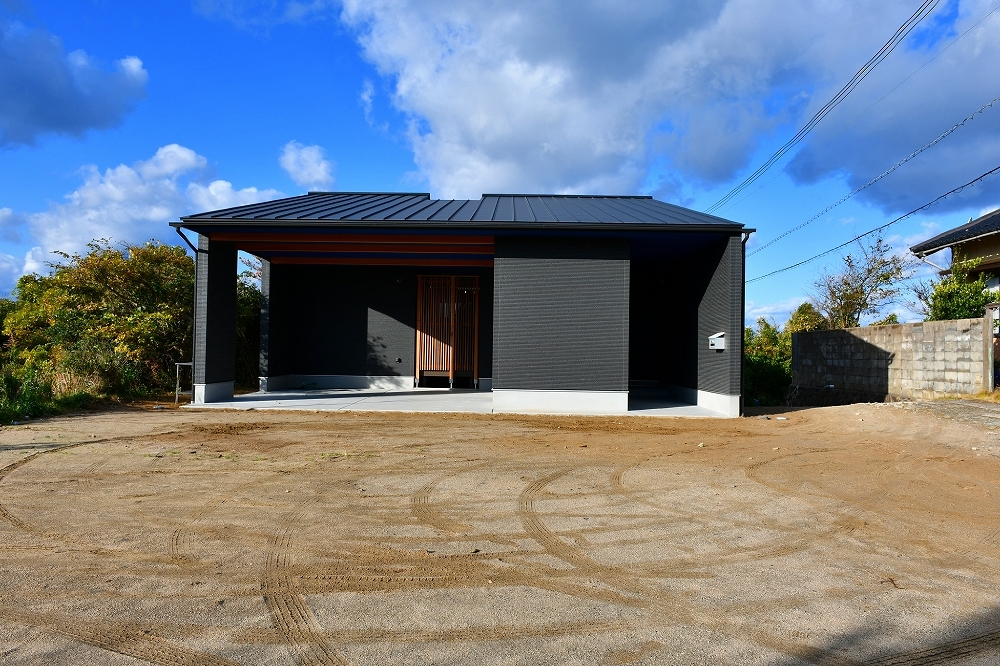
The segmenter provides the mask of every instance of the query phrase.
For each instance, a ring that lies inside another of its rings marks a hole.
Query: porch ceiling
[[[494,238],[489,236],[347,233],[313,234],[216,232],[210,235],[211,240],[233,242],[238,249],[279,264],[401,265],[430,266],[493,266]]]

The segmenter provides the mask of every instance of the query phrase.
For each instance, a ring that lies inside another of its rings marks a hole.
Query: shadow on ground
[[[787,657],[772,663],[772,666],[797,666],[804,661],[817,666],[852,666],[858,664],[869,666],[920,666],[936,664],[992,665],[1000,663],[1000,607],[995,607],[985,612],[966,619],[929,637],[923,644],[899,651],[881,648],[882,634],[874,628],[863,628],[838,636],[824,645],[798,654],[796,658]]]

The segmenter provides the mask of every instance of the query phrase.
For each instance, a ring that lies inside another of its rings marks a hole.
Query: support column
[[[270,261],[261,258],[261,301],[260,324],[260,332],[259,383],[259,391],[268,392],[269,364],[270,349],[269,345],[271,278],[271,270]]]
[[[201,404],[232,399],[234,392],[235,368],[236,305],[236,283],[237,251],[234,243],[213,241],[199,234],[196,274],[194,333],[193,403]]]

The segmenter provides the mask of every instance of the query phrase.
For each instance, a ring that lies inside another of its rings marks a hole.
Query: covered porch
[[[492,392],[474,390],[422,388],[402,389],[387,387],[382,388],[287,390],[249,393],[235,396],[230,400],[194,405],[198,408],[250,410],[349,411],[389,412],[461,413],[489,414],[494,413]],[[645,396],[641,393],[630,397],[627,416],[690,417],[722,418],[727,415],[703,407],[660,396]],[[570,409],[567,414],[576,414]]]

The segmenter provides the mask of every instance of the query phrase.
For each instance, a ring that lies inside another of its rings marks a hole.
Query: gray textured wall
[[[698,389],[719,394],[732,395],[741,395],[742,380],[743,312],[744,308],[743,287],[743,249],[740,236],[731,236],[706,252],[698,259],[711,274],[698,306]],[[708,337],[720,332],[725,332],[726,349],[722,352],[708,349]]]
[[[893,397],[929,399],[948,395],[973,394],[989,389],[990,378],[987,323],[985,318],[967,319],[793,334],[793,385],[809,388],[821,388],[832,384],[836,390],[869,394],[871,398]]]
[[[629,378],[631,389],[668,388],[701,389],[727,395],[739,395],[741,383],[740,353],[743,303],[742,278],[742,246],[739,236],[732,237],[727,234],[678,232],[633,240],[631,249]],[[710,352],[707,348],[707,336],[724,330],[730,348],[723,352]]]
[[[267,377],[288,374],[378,376],[412,376],[414,371],[416,299],[417,276],[431,274],[478,274],[480,278],[480,374],[487,377],[492,361],[492,270],[422,269],[414,267],[368,267],[276,264],[270,266],[268,297],[269,313]]]
[[[193,382],[199,384],[235,381],[235,337],[237,252],[234,243],[220,242],[210,242],[207,237],[199,235],[196,270],[193,367]]]
[[[627,240],[596,239],[498,238],[495,245],[494,338],[493,389],[628,391],[629,333],[629,244]]]

